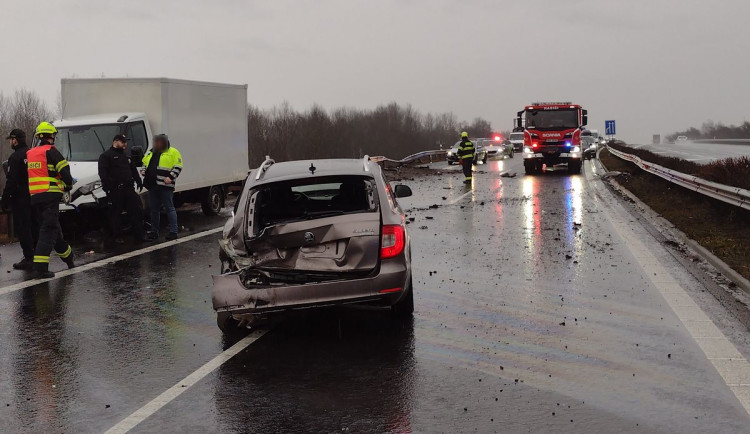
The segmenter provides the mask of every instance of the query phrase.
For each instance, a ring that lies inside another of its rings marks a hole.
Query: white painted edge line
[[[684,299],[693,300],[672,276],[669,272],[638,238],[629,224],[629,219],[622,219],[620,215],[614,215],[613,204],[616,199],[606,191],[600,197],[608,197],[607,201],[599,207],[609,219],[613,227],[636,260],[652,284],[660,293],[690,335],[722,378],[727,387],[731,390],[748,414],[750,414],[750,364],[737,349],[697,304],[685,306]],[[712,327],[712,336],[702,336],[699,330],[690,326],[693,322],[710,323]],[[602,187],[596,183],[587,171],[587,179],[594,188],[601,191]],[[727,365],[727,361],[734,362]]]
[[[218,355],[159,395],[127,417],[105,432],[107,434],[121,434],[126,433],[168,404],[174,400],[184,392],[229,360],[266,334],[268,330],[259,329],[252,332],[247,336],[223,352]]]
[[[55,277],[48,279],[36,279],[24,281],[19,283],[0,288],[0,296],[43,283],[55,280],[64,277],[87,271],[98,268],[154,251],[180,244],[220,232],[223,228],[219,227],[183,237],[170,241],[157,244],[115,256],[103,259],[66,270],[55,273]]]
[[[463,194],[449,202],[449,205],[453,205],[455,204],[467,196],[473,193],[473,190],[471,190]]]

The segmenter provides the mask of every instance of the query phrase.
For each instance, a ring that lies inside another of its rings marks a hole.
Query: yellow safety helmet
[[[53,135],[57,134],[57,131],[55,127],[51,123],[44,121],[39,124],[36,129],[35,136],[39,137],[43,135]]]
[[[463,138],[467,138],[469,137],[468,133],[464,131],[464,132],[461,133],[461,137]]]

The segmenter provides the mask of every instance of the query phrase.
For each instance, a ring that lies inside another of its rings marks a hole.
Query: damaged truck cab
[[[397,185],[393,190],[384,178],[379,166],[365,156],[364,160],[341,159],[302,161],[275,163],[269,159],[249,174],[231,217],[224,227],[220,252],[223,274],[215,276],[212,297],[219,327],[225,331],[240,325],[252,325],[264,314],[295,309],[357,303],[372,304],[391,308],[394,312],[409,314],[413,313],[413,300],[410,255],[410,242],[405,224],[405,215],[395,198],[410,196],[412,191],[405,185]]]

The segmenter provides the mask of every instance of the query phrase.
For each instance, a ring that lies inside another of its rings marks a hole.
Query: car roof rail
[[[369,155],[365,155],[363,159],[363,165],[365,173],[370,171],[369,165],[371,161],[371,159]]]
[[[258,169],[258,171],[255,178],[256,181],[261,179],[262,175],[263,176],[270,166],[274,164],[275,162],[274,160],[269,157],[271,156],[266,156],[265,160]]]

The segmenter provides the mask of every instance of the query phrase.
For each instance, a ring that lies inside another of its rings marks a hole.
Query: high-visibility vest
[[[174,180],[180,175],[183,167],[183,161],[180,153],[175,147],[170,147],[160,154],[156,172],[157,177],[156,181],[157,185],[171,188],[175,188],[175,181],[168,184],[164,183],[164,178],[169,177]],[[154,153],[150,150],[142,159],[145,168],[147,169]]]
[[[33,148],[27,152],[27,165],[29,192],[31,196],[48,192],[63,193],[64,185],[60,175],[60,170],[68,165],[67,161],[63,160],[56,165],[48,164],[47,159],[47,152],[54,147],[51,145],[44,145]]]

